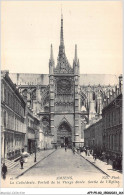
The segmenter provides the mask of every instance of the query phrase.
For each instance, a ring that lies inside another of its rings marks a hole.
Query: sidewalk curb
[[[16,178],[17,179],[31,169],[37,164],[41,161],[48,157],[49,156],[57,150],[55,150],[49,154],[42,159],[41,159],[30,167],[28,168],[23,172],[14,178]]]
[[[109,175],[101,169],[96,165],[89,160],[85,158],[85,157],[80,154],[78,154],[82,157],[95,167],[103,173],[105,174],[109,177],[111,176]]]

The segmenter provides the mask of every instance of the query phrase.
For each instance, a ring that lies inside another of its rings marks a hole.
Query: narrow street
[[[100,177],[104,174],[101,172],[91,164],[88,162],[83,158],[77,154],[75,153],[74,155],[71,149],[68,149],[65,153],[65,149],[63,148],[61,149],[57,149],[53,154],[49,156],[45,159],[41,161],[31,169],[24,174],[24,176],[46,176],[52,176],[65,175],[69,175],[85,177],[87,176],[90,177],[100,176]],[[22,175],[21,177],[23,177]]]
[[[26,163],[28,164],[24,164],[24,169],[20,169],[20,166],[16,167],[13,171],[12,169],[10,173],[11,178],[8,177],[10,175],[7,175],[7,178],[6,182],[2,180],[2,185],[4,186],[7,182],[10,187],[15,187],[15,183],[18,188],[22,185],[29,188],[33,186],[34,187],[68,187],[92,187],[103,187],[103,183],[108,187],[112,187],[114,181],[115,183],[116,181],[115,186],[118,187],[122,186],[122,180],[120,176],[116,174],[116,180],[111,179],[114,177],[108,177],[107,175],[100,171],[100,169],[102,170],[102,168],[103,164],[99,170],[98,168],[96,168],[96,162],[91,163],[88,161],[83,157],[76,153],[74,155],[71,149],[67,149],[67,151],[63,148],[55,150],[51,151],[50,150],[46,151],[43,151],[37,154],[38,155],[39,154],[38,160],[36,164],[32,163],[31,159]],[[32,161],[34,158],[34,156],[32,156]]]

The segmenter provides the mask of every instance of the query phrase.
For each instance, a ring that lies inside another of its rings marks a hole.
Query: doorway
[[[57,145],[63,147],[65,147],[65,144],[67,147],[71,147],[72,143],[72,133],[71,128],[68,123],[64,121],[59,127],[57,133]]]

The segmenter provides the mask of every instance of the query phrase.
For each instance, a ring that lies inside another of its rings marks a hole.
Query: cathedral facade
[[[86,124],[95,117],[99,117],[102,113],[103,103],[104,99],[111,94],[114,89],[115,91],[115,86],[118,82],[118,78],[114,75],[80,75],[80,67],[79,60],[77,56],[77,45],[75,45],[75,54],[72,66],[70,64],[66,56],[65,49],[63,33],[63,16],[61,16],[60,42],[58,56],[56,66],[53,56],[53,49],[51,44],[51,52],[49,62],[49,75],[33,74],[10,74],[10,76],[13,81],[17,86],[20,92],[26,100],[28,105],[33,111],[33,112],[39,116],[41,123],[41,127],[45,133],[52,137],[51,138],[53,147],[55,145],[63,147],[65,145],[78,147],[83,144],[83,131],[85,124]]]
[[[51,54],[49,62],[49,83],[48,92],[47,90],[48,96],[49,96],[47,100],[45,99],[49,105],[47,110],[49,114],[49,122],[51,133],[53,136],[53,144],[61,145],[62,146],[67,145],[71,147],[71,145],[78,146],[81,142],[81,126],[80,105],[79,84],[79,61],[77,57],[77,46],[75,46],[75,55],[73,63],[73,67],[70,65],[66,56],[65,51],[64,41],[63,34],[63,17],[61,17],[61,24],[60,43],[58,57],[56,67],[55,65],[53,57],[52,44],[51,47]]]

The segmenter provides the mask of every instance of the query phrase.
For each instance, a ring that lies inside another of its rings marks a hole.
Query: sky
[[[64,38],[65,50],[69,63],[72,65],[74,57],[74,50],[75,44],[77,44],[78,56],[80,63],[80,74],[122,74],[122,1],[48,1],[1,1],[1,8],[2,9],[1,16],[1,47],[2,61],[1,59],[2,69],[9,70],[10,73],[28,73],[49,74],[50,45],[53,44],[53,51],[55,63],[57,63],[57,59],[59,47],[60,39],[61,10],[61,6],[63,14]]]

